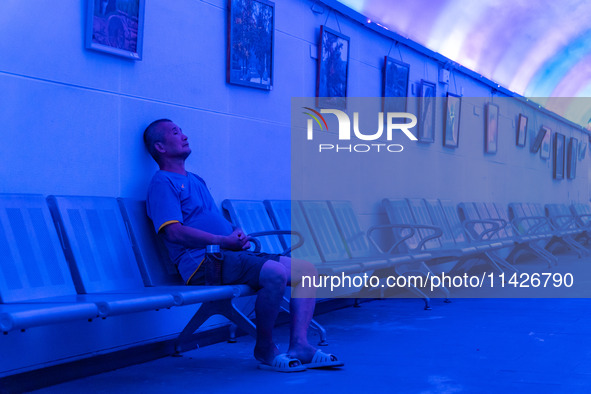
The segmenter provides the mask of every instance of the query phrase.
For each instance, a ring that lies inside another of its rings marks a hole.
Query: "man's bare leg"
[[[280,309],[280,305],[284,294],[288,279],[288,273],[283,264],[275,261],[269,260],[263,266],[260,273],[259,281],[262,288],[258,291],[255,306],[257,325],[257,335],[254,353],[255,358],[265,364],[271,364],[275,356],[280,353],[273,340],[273,329]]]
[[[290,302],[290,344],[288,352],[289,355],[299,359],[303,364],[310,363],[316,351],[314,347],[309,344],[307,336],[308,332],[308,328],[313,317],[316,300],[316,289],[313,287],[304,288],[301,286],[302,276],[316,276],[317,272],[314,266],[307,261],[285,257],[281,257],[280,262],[286,269],[288,277],[287,283],[292,287],[292,296]]]

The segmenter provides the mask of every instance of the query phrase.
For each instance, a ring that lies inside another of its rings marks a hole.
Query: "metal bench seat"
[[[29,304],[25,303],[19,304],[0,304],[0,332],[6,333],[17,330],[24,330],[29,328],[72,321],[92,319],[99,317],[99,309],[96,303],[88,302],[78,302],[76,303],[35,303]]]
[[[327,211],[323,212],[325,221],[306,215],[304,206],[299,201],[279,200],[265,200],[264,204],[268,211],[271,219],[277,228],[290,228],[302,235],[305,244],[292,252],[291,257],[309,261],[314,264],[320,275],[331,275],[340,274],[351,275],[358,274],[368,271],[363,262],[370,263],[368,259],[352,260],[342,245],[342,241],[338,237],[338,232],[327,206]]]
[[[479,218],[472,218],[463,223],[459,219],[456,207],[449,201],[428,200],[420,199],[384,199],[383,203],[391,223],[416,224],[426,227],[404,242],[406,246],[412,252],[423,250],[433,255],[432,263],[453,261],[457,262],[452,271],[468,270],[478,261],[486,262],[499,272],[504,268],[514,271],[516,270],[501,257],[491,252],[511,245],[495,240],[486,239],[479,234],[486,232],[483,225],[487,223]],[[466,225],[474,229],[472,241],[465,235]],[[400,237],[401,233],[394,236]]]
[[[589,235],[586,228],[580,224],[577,217],[569,208],[568,204],[546,204],[545,209],[547,214],[556,230],[567,236],[565,241],[571,243],[572,247],[579,248],[581,253],[584,255],[588,255],[591,251],[583,245],[589,241]]]
[[[581,257],[587,254],[583,247],[569,237],[568,231],[557,230],[552,223],[549,217],[547,217],[544,209],[541,204],[529,203],[510,203],[509,208],[512,218],[512,224],[518,236],[529,236],[538,237],[533,239],[533,241],[544,241],[544,247],[536,246],[535,242],[529,244],[541,258],[545,254],[549,265],[558,263],[558,259],[550,252],[556,244],[560,244],[573,251]]]

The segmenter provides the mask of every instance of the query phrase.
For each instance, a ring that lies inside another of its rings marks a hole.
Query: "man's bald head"
[[[173,122],[168,119],[158,119],[150,124],[145,130],[143,135],[144,143],[148,151],[157,163],[159,163],[159,152],[156,150],[155,145],[158,142],[164,142],[164,137],[165,131],[162,127],[163,124],[167,122]]]

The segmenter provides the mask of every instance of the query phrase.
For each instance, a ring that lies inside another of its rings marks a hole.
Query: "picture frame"
[[[550,158],[551,148],[551,134],[552,134],[550,129],[546,127],[541,127],[545,130],[545,134],[542,140],[540,150],[540,157],[543,159],[548,159]]]
[[[386,56],[385,55],[384,60],[382,84],[382,112],[386,113],[391,112],[397,112],[399,113],[406,112],[407,102],[410,65]]]
[[[571,137],[569,140],[567,151],[566,160],[567,166],[566,170],[568,179],[576,179],[576,169],[578,157],[578,148],[579,142],[577,138]]]
[[[274,73],[275,3],[268,0],[228,0],[227,67],[227,83],[265,90],[272,90]]]
[[[587,146],[588,144],[584,139],[580,141],[579,148],[578,156],[579,160],[583,160],[586,156]]]
[[[461,97],[451,93],[447,93],[446,106],[446,117],[444,127],[443,146],[451,148],[457,148],[459,145],[459,132],[461,109]]]
[[[316,87],[317,107],[346,108],[346,101],[347,93],[350,38],[321,24],[318,46],[317,74]]]
[[[553,174],[553,178],[559,180],[564,178],[565,144],[565,136],[560,133],[554,133],[554,153]]]
[[[492,103],[488,103],[486,107],[486,119],[485,142],[485,153],[492,154],[496,154],[498,147],[498,121],[499,107]]]
[[[425,143],[433,143],[435,140],[435,115],[436,93],[436,84],[425,80],[421,80],[419,94],[419,110],[418,133],[418,142]]]
[[[537,153],[539,150],[541,146],[545,136],[547,132],[547,129],[542,127],[538,132],[535,139],[532,143],[530,148],[530,152],[533,153]]]
[[[85,37],[85,45],[87,49],[106,53],[133,60],[142,60],[145,0],[87,0],[87,19]]]
[[[522,114],[519,114],[518,127],[517,126],[516,141],[516,145],[520,147],[525,147],[526,144],[527,130],[528,117]]]

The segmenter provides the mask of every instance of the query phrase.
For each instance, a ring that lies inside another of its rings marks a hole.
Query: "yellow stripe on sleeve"
[[[167,221],[160,226],[158,230],[158,233],[166,226],[173,223],[181,223],[177,220],[169,220],[171,221]]]

